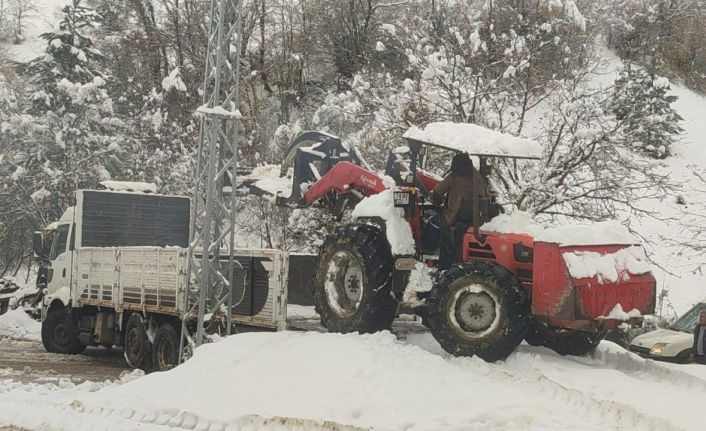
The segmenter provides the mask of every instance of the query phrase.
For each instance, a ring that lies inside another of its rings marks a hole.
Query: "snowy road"
[[[124,376],[115,382],[75,382],[60,378],[22,382],[17,376],[7,375],[0,385],[0,426],[14,425],[31,430],[168,429],[266,429],[379,429],[383,430],[548,429],[598,430],[615,429],[694,430],[704,428],[698,412],[706,399],[706,367],[695,365],[673,365],[644,360],[606,341],[591,358],[561,357],[548,350],[524,345],[505,362],[490,365],[476,358],[452,358],[442,352],[428,333],[411,333],[402,341],[391,334],[355,335],[286,332],[241,334],[200,348],[192,360],[170,372],[141,376],[139,372]]]
[[[118,378],[122,372],[128,369],[123,358],[122,351],[116,349],[108,351],[102,348],[88,348],[83,355],[73,356],[46,353],[40,342],[10,339],[6,337],[0,337],[0,380],[14,379],[24,383],[54,381],[60,378],[66,378],[75,383],[80,383],[86,381],[99,381]]]

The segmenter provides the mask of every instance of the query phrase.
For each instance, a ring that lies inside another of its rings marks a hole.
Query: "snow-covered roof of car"
[[[538,159],[542,157],[542,149],[539,143],[533,140],[491,130],[474,124],[443,122],[436,122],[426,125],[423,129],[415,126],[412,127],[402,136],[407,139],[421,142],[425,144],[471,155],[482,156],[515,158]]]

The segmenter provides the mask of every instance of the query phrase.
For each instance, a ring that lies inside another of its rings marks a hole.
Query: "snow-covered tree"
[[[615,83],[615,89],[612,104],[612,108],[618,120],[624,123],[626,138],[632,146],[656,158],[666,158],[670,153],[671,145],[683,130],[679,124],[682,119],[671,104],[677,100],[676,96],[668,94],[669,88],[669,80],[664,77],[650,76],[643,68],[631,66],[629,62]]]
[[[75,189],[95,187],[99,181],[122,177],[128,159],[132,153],[130,141],[125,138],[125,123],[115,116],[109,90],[109,77],[102,70],[100,52],[94,48],[91,35],[100,18],[79,0],[75,0],[63,9],[64,14],[59,29],[42,35],[47,44],[45,55],[29,63],[23,72],[28,84],[22,111],[5,116],[0,133],[5,161],[0,166],[0,179],[7,194],[2,196],[2,206],[14,210],[2,222],[7,226],[14,225],[13,231],[29,237],[31,231],[57,218],[70,203]]]

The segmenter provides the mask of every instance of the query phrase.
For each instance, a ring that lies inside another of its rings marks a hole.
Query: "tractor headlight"
[[[650,351],[651,356],[652,355],[662,355],[663,351],[663,348],[667,346],[669,344],[667,343],[655,343],[652,347]]]

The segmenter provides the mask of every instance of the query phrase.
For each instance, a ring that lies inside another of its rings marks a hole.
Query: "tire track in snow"
[[[534,367],[530,366],[510,371],[502,365],[488,364],[479,359],[457,358],[449,357],[448,362],[471,372],[480,372],[491,373],[514,384],[521,384],[530,388],[530,392],[537,392],[549,398],[574,407],[589,418],[599,418],[603,421],[610,421],[626,429],[641,429],[653,431],[659,431],[682,430],[682,428],[660,417],[650,415],[643,412],[631,405],[612,400],[596,398],[577,389],[567,387]]]
[[[171,430],[219,431],[249,429],[272,431],[368,431],[371,429],[342,424],[332,421],[275,416],[266,418],[258,415],[249,415],[238,417],[228,422],[214,421],[190,412],[172,409],[141,410],[132,408],[103,406],[92,404],[90,397],[91,393],[123,382],[88,382],[78,385],[73,384],[69,379],[62,379],[57,384],[51,383],[40,384],[34,383],[25,384],[12,380],[5,381],[0,387],[0,425],[10,424],[23,426],[31,429],[92,431],[96,429],[121,431],[127,429],[134,429],[154,431]],[[4,396],[15,391],[24,391],[24,396],[8,398]],[[35,415],[39,411],[48,411],[52,412],[48,415]],[[50,417],[53,423],[48,423]]]
[[[650,359],[645,359],[629,351],[614,351],[607,349],[602,349],[594,352],[591,356],[586,357],[568,356],[564,358],[579,364],[603,368],[618,371],[629,376],[639,373],[641,377],[646,377],[654,382],[677,386],[681,390],[690,390],[701,393],[706,393],[706,378],[670,367]]]

